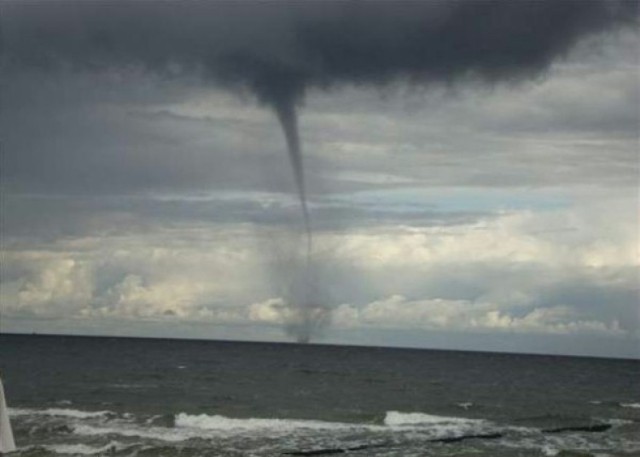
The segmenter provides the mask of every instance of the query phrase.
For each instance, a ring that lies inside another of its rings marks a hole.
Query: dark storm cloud
[[[294,109],[309,88],[346,84],[380,85],[395,80],[426,84],[476,78],[491,82],[536,76],[583,37],[637,21],[638,2],[616,1],[526,1],[332,2],[141,2],[116,0],[112,1],[3,1],[1,18],[4,68],[10,80],[17,80],[26,68],[45,70],[60,69],[94,70],[119,72],[125,85],[140,70],[169,77],[201,76],[204,80],[227,87],[248,89],[277,113],[287,137],[298,192],[304,204],[305,184]],[[94,149],[114,144],[118,136],[99,126],[95,132],[89,128],[72,135],[81,144],[65,144],[69,141],[52,141],[46,149],[57,153]],[[147,170],[133,177],[139,184],[152,180],[154,186],[185,178],[177,163],[168,175]],[[27,157],[43,149],[33,132],[22,132],[19,142],[27,144]],[[26,98],[3,110],[5,118],[19,117],[19,103],[30,103]],[[55,114],[51,118],[49,139],[61,137]],[[184,143],[172,145],[163,144],[151,145],[156,149],[181,149]],[[15,134],[9,133],[8,151],[12,152]],[[33,172],[31,161],[25,159],[26,175]],[[45,168],[55,171],[62,166],[59,161]],[[114,148],[122,151],[136,147],[130,144]],[[207,173],[201,172],[199,182],[207,183]],[[118,173],[105,173],[111,182]],[[89,173],[78,170],[78,180]],[[197,170],[216,168],[198,165]],[[81,112],[79,128],[86,118]],[[120,131],[128,130],[126,125],[116,127]],[[117,156],[113,151],[100,156]],[[73,157],[65,163],[77,163]],[[9,162],[10,173],[16,170]]]
[[[108,115],[109,104],[123,103],[129,85],[141,85],[141,70],[168,77],[198,76],[214,84],[249,90],[278,113],[292,148],[290,152],[300,195],[305,194],[294,107],[308,88],[347,84],[378,85],[395,80],[426,84],[475,77],[488,81],[513,80],[538,74],[583,37],[636,21],[638,2],[598,1],[295,2],[142,2],[116,1],[3,1],[1,17],[3,65],[6,73],[2,120],[6,154],[4,183],[24,183],[32,189],[60,187],[55,176],[69,176],[62,187],[87,190],[173,187],[177,186],[233,188],[238,182],[268,180],[289,182],[264,154],[262,179],[242,164],[241,144],[223,141],[222,149],[229,150],[224,163],[219,150],[212,151],[186,138],[167,138],[168,129],[141,136],[141,120]],[[121,84],[108,84],[88,77],[80,88],[68,83],[68,93],[50,97],[60,89],[39,90],[37,76],[23,84],[26,69],[62,70],[61,80],[74,81],[68,69],[109,71],[119,75]],[[73,114],[59,115],[73,91],[81,90],[86,111],[67,106]],[[112,100],[89,100],[106,87],[107,93],[121,93]],[[201,128],[218,141],[224,125]],[[165,98],[170,85],[157,84],[154,97]],[[265,147],[274,155],[281,144],[275,139]]]
[[[94,68],[134,65],[169,74],[195,70],[222,83],[247,86],[264,102],[275,108],[299,99],[309,87],[345,83],[378,84],[402,77],[415,82],[448,81],[467,76],[476,76],[489,81],[517,78],[538,73],[582,38],[637,19],[638,3],[630,1],[493,1],[389,2],[165,2],[99,1],[4,2],[2,20],[5,60],[10,65],[50,66],[67,62],[79,67]]]

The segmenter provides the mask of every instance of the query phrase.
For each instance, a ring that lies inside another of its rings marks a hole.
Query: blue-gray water
[[[58,336],[0,335],[0,365],[20,456],[91,455],[141,456],[274,456],[292,452],[349,450],[349,456],[535,456],[558,455],[563,451],[587,452],[591,455],[640,455],[640,361],[626,360],[337,346]],[[483,436],[450,442],[446,439],[473,435]],[[597,431],[579,430],[598,425]]]

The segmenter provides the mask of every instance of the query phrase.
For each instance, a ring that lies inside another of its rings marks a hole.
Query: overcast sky
[[[406,3],[162,2],[4,2],[2,6],[3,76],[0,110],[2,226],[1,331],[287,341],[300,287],[311,289],[314,300],[331,310],[312,340],[329,343],[640,357],[639,258],[639,211],[640,39],[635,2],[428,2]],[[284,135],[274,111],[285,105],[297,110],[313,236],[312,264],[305,270],[303,221]]]

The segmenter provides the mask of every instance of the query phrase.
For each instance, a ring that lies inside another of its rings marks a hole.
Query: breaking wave
[[[480,419],[471,419],[463,418],[432,415],[419,412],[412,412],[406,413],[395,411],[390,411],[386,413],[384,421],[385,424],[391,426],[422,425],[441,425],[446,424],[455,425],[478,425],[487,423],[487,421]]]
[[[9,414],[11,417],[28,416],[36,415],[45,416],[54,416],[67,417],[81,419],[92,418],[106,416],[110,414],[115,414],[110,411],[85,411],[72,409],[54,408],[50,408],[42,410],[25,408],[9,408]]]
[[[192,414],[184,412],[159,416],[56,408],[41,409],[14,408],[9,411],[19,427],[41,437],[40,429],[56,434],[56,442],[44,443],[38,447],[46,456],[63,455],[108,455],[113,452],[134,455],[142,449],[169,450],[168,456],[180,449],[214,449],[222,452],[231,449],[250,449],[260,449],[266,455],[312,450],[371,449],[374,456],[389,443],[411,450],[424,449],[424,446],[453,446],[462,439],[468,445],[496,446],[517,449],[525,448],[548,455],[554,455],[564,449],[577,449],[587,451],[607,449],[613,436],[609,433],[584,433],[569,427],[562,433],[545,433],[541,423],[517,427],[513,424],[501,424],[485,419],[435,415],[416,411],[387,411],[378,423],[356,423],[288,418],[238,418],[215,414]],[[617,448],[634,452],[640,449],[637,441],[622,434],[615,438]],[[636,432],[635,422],[608,420],[614,430],[626,426],[631,434]],[[424,455],[409,452],[404,455]]]
[[[336,430],[348,428],[361,428],[365,425],[307,420],[283,419],[255,418],[231,418],[220,415],[209,415],[205,414],[195,415],[191,415],[184,413],[180,413],[176,415],[175,422],[176,427],[197,428],[205,430],[232,431],[249,431],[254,430],[285,431],[292,431],[301,429],[314,430]]]
[[[640,403],[620,403],[620,407],[625,408],[627,408],[640,409]]]

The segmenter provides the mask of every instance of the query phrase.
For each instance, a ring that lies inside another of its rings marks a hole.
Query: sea
[[[0,367],[18,451],[11,457],[80,456],[259,456],[314,455],[387,456],[640,456],[640,361],[636,360],[326,345],[100,337],[19,335],[0,334]]]

